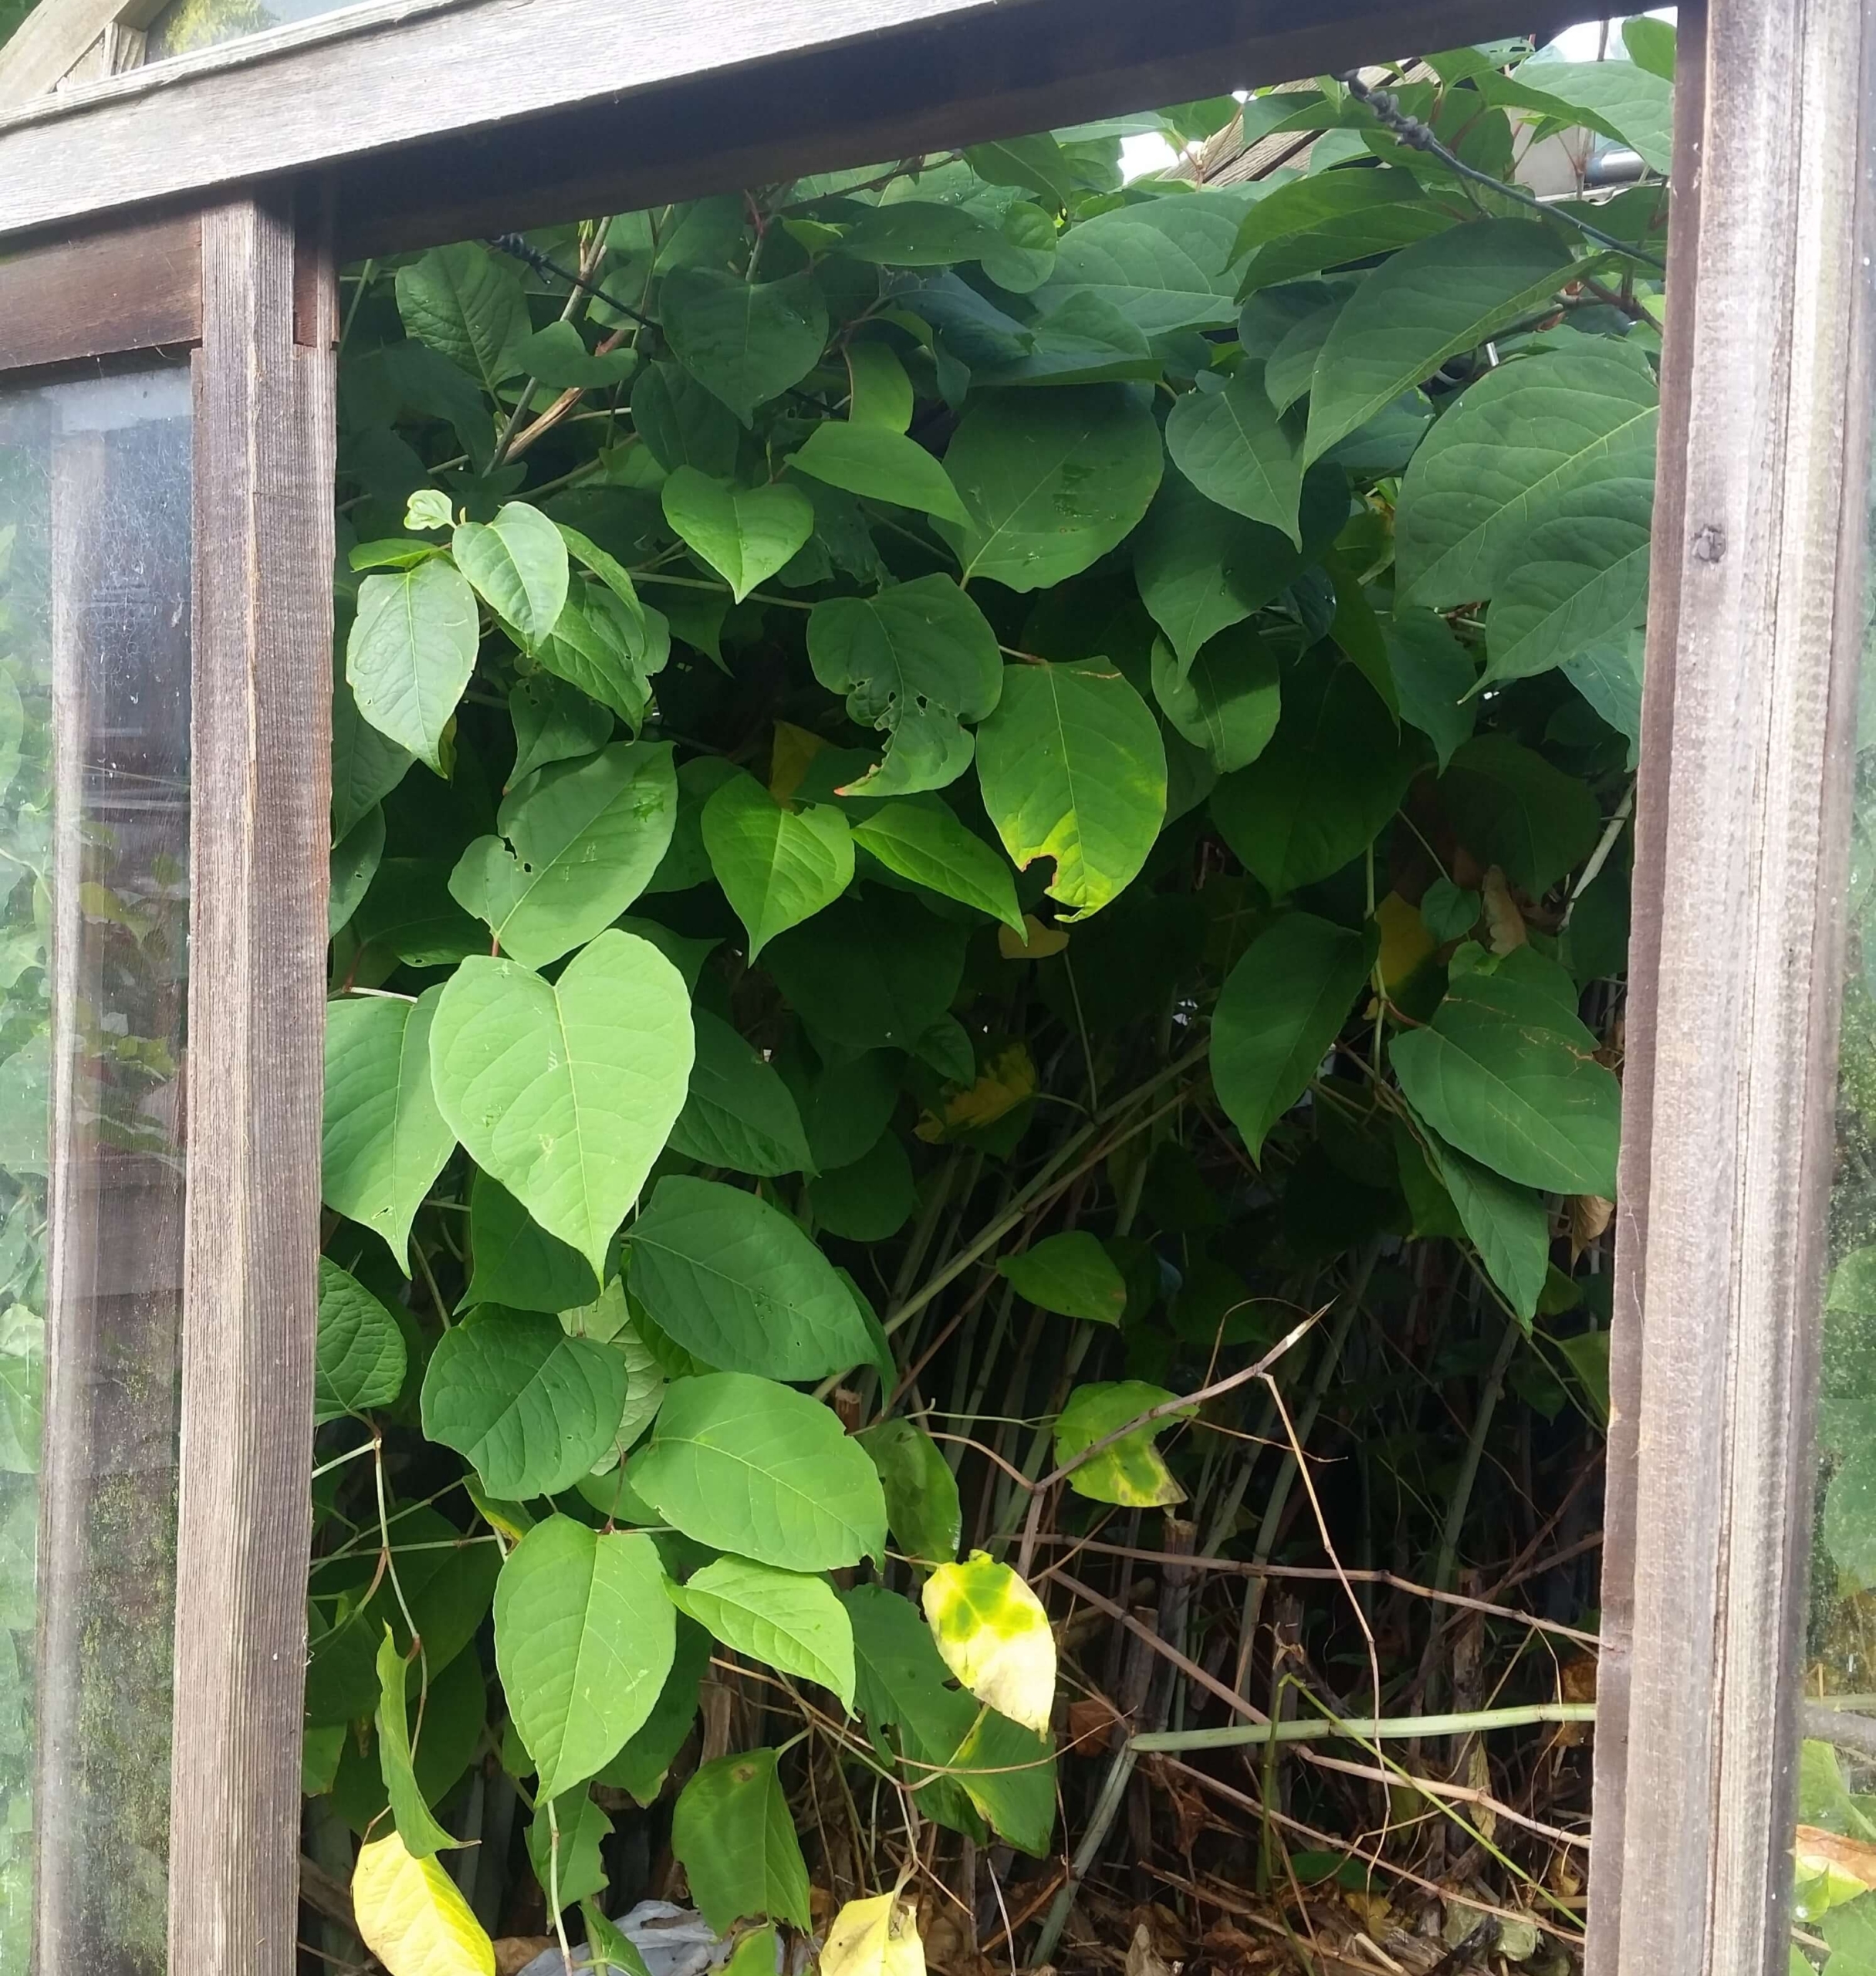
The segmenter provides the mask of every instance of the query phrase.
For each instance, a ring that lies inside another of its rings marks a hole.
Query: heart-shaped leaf
[[[688,994],[678,970],[647,941],[615,930],[599,935],[551,985],[514,960],[471,956],[446,986],[430,1035],[432,1076],[439,1107],[479,1166],[501,1182],[545,1227],[583,1254],[601,1277],[610,1237],[638,1193],[684,1104],[694,1049]]]
[[[1303,472],[1300,435],[1287,428],[1266,394],[1259,364],[1242,365],[1221,390],[1191,391],[1179,398],[1168,418],[1165,437],[1171,458],[1186,478],[1211,500],[1249,519],[1274,527],[1301,546],[1298,512]]]
[[[683,268],[665,277],[660,316],[664,335],[681,364],[748,426],[756,408],[799,382],[818,363],[827,334],[826,307],[813,276],[804,272],[771,283],[755,283],[712,268]]]
[[[492,523],[465,523],[455,528],[451,546],[458,567],[485,601],[532,646],[552,633],[567,598],[570,577],[566,546],[554,524],[538,509],[523,502],[505,503]]]
[[[373,726],[441,773],[441,739],[474,670],[480,632],[475,594],[452,563],[434,556],[398,574],[368,576],[360,587],[357,610],[346,644],[346,676],[357,710]]]
[[[687,465],[678,468],[664,482],[661,496],[667,522],[688,546],[726,580],[738,602],[788,563],[813,534],[814,509],[799,489],[784,484],[750,489],[732,488]]]
[[[749,934],[749,957],[752,963],[770,939],[818,912],[841,895],[852,880],[853,868],[853,842],[847,820],[831,805],[813,805],[797,812],[778,804],[753,777],[742,775],[725,783],[711,795],[703,807],[702,833],[712,866],[727,898]]]
[[[1042,1309],[1066,1316],[1112,1325],[1119,1324],[1127,1302],[1126,1281],[1097,1237],[1079,1229],[1049,1237],[1025,1250],[1001,1258],[997,1270],[1014,1287],[1019,1295]]]
[[[670,1139],[672,1149],[705,1165],[765,1176],[810,1170],[813,1164],[796,1101],[779,1074],[758,1049],[722,1020],[699,1009],[694,1016],[697,1047],[688,1098]]]
[[[357,1279],[326,1257],[319,1258],[315,1417],[316,1423],[394,1403],[401,1392],[407,1370],[407,1352],[402,1333],[390,1311]]]

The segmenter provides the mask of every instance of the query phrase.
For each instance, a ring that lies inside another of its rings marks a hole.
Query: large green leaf
[[[1391,816],[1421,759],[1418,742],[1397,729],[1380,699],[1357,668],[1319,650],[1306,655],[1284,678],[1283,713],[1273,741],[1256,761],[1220,782],[1211,798],[1212,817],[1232,851],[1270,892],[1279,896],[1336,872],[1363,851]]]
[[[487,1303],[556,1313],[590,1303],[601,1287],[590,1264],[580,1254],[540,1227],[512,1195],[486,1174],[478,1171],[471,1186],[469,1227],[472,1274],[459,1308]]]
[[[671,1849],[684,1867],[693,1900],[712,1930],[725,1935],[738,1920],[774,1916],[806,1932],[810,1928],[807,1873],[790,1812],[777,1774],[778,1753],[766,1748],[722,1758],[701,1767],[685,1785],[673,1813]]]
[[[915,509],[965,526],[968,519],[953,485],[938,460],[913,440],[883,426],[830,422],[817,425],[804,446],[790,457],[789,464],[797,471],[862,497]]]
[[[1639,153],[1650,170],[1665,176],[1670,169],[1672,146],[1672,85],[1668,80],[1632,61],[1615,59],[1595,61],[1534,61],[1521,67],[1513,81],[1556,103],[1567,121],[1570,111],[1585,112]]]
[[[695,1574],[673,1595],[680,1609],[701,1623],[723,1644],[769,1666],[832,1690],[850,1711],[853,1703],[854,1676],[851,1628],[846,1612],[824,1578],[779,1570],[740,1558],[722,1558]]]
[[[529,1531],[503,1564],[495,1597],[495,1659],[513,1722],[537,1768],[539,1796],[555,1797],[601,1770],[648,1717],[671,1666],[675,1647],[675,1615],[664,1589],[664,1571],[651,1538],[637,1532],[600,1532],[558,1514]]]
[[[661,360],[647,365],[634,387],[630,404],[634,428],[659,464],[669,472],[688,464],[713,479],[728,479],[735,472],[740,435],[736,415],[717,397],[678,364]]]
[[[1165,752],[1152,712],[1117,668],[1103,659],[1068,665],[1010,667],[998,709],[979,729],[978,765],[985,807],[1012,861],[1020,871],[1039,856],[1054,861],[1050,893],[1079,918],[1097,911],[1118,895],[1138,872],[1158,836],[1166,812]]]
[[[637,1193],[684,1105],[693,1052],[689,997],[679,971],[646,940],[611,930],[590,942],[551,985],[514,961],[472,956],[444,989],[430,1037],[433,1081],[440,1108],[478,1165],[514,1194],[543,1227],[583,1254],[600,1275],[610,1237]]]
[[[962,978],[965,943],[959,928],[936,919],[911,898],[874,890],[864,903],[850,895],[775,942],[766,954],[766,965],[786,998],[813,1032],[847,1050],[911,1049],[948,1009]],[[816,1165],[845,1164],[817,1153]]]
[[[316,1423],[394,1404],[401,1392],[407,1370],[407,1349],[396,1319],[382,1302],[350,1274],[323,1256],[319,1258],[315,1406]]]
[[[1246,214],[1234,243],[1234,260],[1249,255],[1239,288],[1243,296],[1320,271],[1394,251],[1452,225],[1454,215],[1428,198],[1411,172],[1395,168],[1315,172],[1277,187]]]
[[[668,1175],[630,1231],[631,1293],[666,1336],[711,1365],[779,1380],[806,1381],[845,1371],[871,1355],[870,1337],[851,1293],[822,1253],[791,1218],[754,1194],[714,1182]]]
[[[677,812],[678,792],[670,743],[616,743],[587,760],[554,763],[511,793],[497,814],[498,835],[478,838],[468,846],[450,878],[450,891],[459,904],[488,925],[501,949],[532,967],[544,966],[605,930],[645,888],[670,844]]]
[[[887,1419],[863,1431],[859,1438],[880,1474],[891,1535],[903,1553],[928,1566],[955,1558],[962,1537],[962,1513],[957,1479],[935,1441],[924,1429],[903,1417]]]
[[[1652,476],[1658,393],[1645,360],[1617,344],[1578,337],[1570,345],[1502,364],[1479,379],[1440,417],[1412,458],[1401,485],[1395,526],[1396,570],[1402,601],[1438,607],[1492,597],[1524,558],[1533,529],[1553,513],[1560,496],[1587,482]]]
[[[807,1199],[816,1227],[852,1240],[872,1243],[885,1240],[907,1223],[918,1203],[917,1185],[903,1141],[889,1130],[857,1161],[816,1174]]]
[[[1377,947],[1373,934],[1352,932],[1306,913],[1286,914],[1251,943],[1227,978],[1213,1015],[1210,1063],[1219,1101],[1256,1159],[1270,1129],[1308,1088],[1367,980]]]
[[[812,917],[840,896],[852,880],[854,866],[852,840],[846,818],[831,805],[810,805],[798,811],[778,802],[755,778],[744,773],[725,781],[710,795],[702,810],[702,834],[712,869],[725,897],[749,933],[749,957],[752,963],[772,938]]]
[[[567,548],[558,530],[540,511],[523,502],[505,503],[492,523],[464,523],[455,530],[451,546],[457,567],[501,618],[515,630],[530,648],[553,632],[568,596],[570,578]]]
[[[1047,303],[1080,294],[1094,295],[1150,336],[1184,328],[1219,329],[1235,320],[1235,279],[1229,269],[1243,207],[1223,193],[1202,191],[1102,213],[1070,229],[1061,239],[1055,275],[1038,299]]]
[[[1523,542],[1521,559],[1500,585],[1487,618],[1488,681],[1530,676],[1571,661],[1601,642],[1625,634],[1642,616],[1647,592],[1654,490],[1651,461],[1644,471],[1577,486],[1563,496]]]
[[[881,1554],[886,1534],[885,1507],[876,1470],[829,1408],[786,1386],[739,1372],[677,1379],[670,1389],[650,1443],[629,1464],[630,1486],[688,1537],[788,1571],[837,1569]]]
[[[671,1669],[651,1714],[617,1754],[596,1775],[597,1781],[627,1791],[641,1805],[647,1805],[657,1796],[664,1777],[697,1721],[701,1679],[708,1670],[711,1656],[709,1637],[703,1628],[681,1615],[677,1620],[676,1647]]]
[[[897,875],[987,913],[1020,932],[1023,924],[1010,868],[995,853],[941,804],[887,803],[853,825],[853,841]]]
[[[322,1147],[322,1196],[329,1206],[380,1233],[401,1269],[407,1271],[409,1234],[412,1219],[455,1149],[455,1136],[438,1107],[431,1084],[428,1038],[442,990],[433,987],[413,1003],[397,996],[334,1000],[326,1007],[325,1099]]]
[[[1002,398],[968,411],[951,440],[944,464],[971,517],[966,527],[940,520],[939,531],[956,550],[967,580],[988,577],[1019,592],[1044,588],[1078,574],[1124,539],[1145,513],[1161,478],[1164,456],[1160,431],[1149,411],[1121,386],[1083,386]]]
[[[520,350],[532,332],[526,300],[515,269],[478,243],[465,242],[431,250],[398,271],[394,286],[399,312],[408,334],[455,361],[493,398],[499,384],[523,368]]]
[[[816,678],[830,691],[847,695],[847,712],[856,722],[885,731],[889,738],[881,764],[853,786],[855,791],[882,796],[905,794],[943,786],[961,773],[970,759],[971,744],[958,723],[982,719],[995,707],[1003,680],[996,635],[975,604],[949,578],[933,574],[888,587],[870,598],[830,598],[815,605],[806,628],[810,657]]]
[[[1557,880],[1590,855],[1601,832],[1602,820],[1596,800],[1584,784],[1503,733],[1480,734],[1457,749],[1439,783],[1440,799],[1464,844],[1483,865],[1500,865],[1511,881],[1533,899],[1540,899]]]
[[[1206,756],[1213,769],[1222,775],[1247,766],[1262,753],[1276,729],[1282,707],[1278,660],[1268,644],[1254,632],[1232,626],[1212,637],[1183,667],[1164,640],[1155,640],[1151,675],[1155,697],[1173,729]]]
[[[680,269],[666,278],[662,291],[661,325],[673,352],[687,370],[748,425],[757,408],[798,383],[817,364],[828,332],[826,307],[813,277],[804,272],[771,283],[754,283],[709,268]]]
[[[1303,475],[1300,437],[1296,421],[1277,414],[1265,391],[1262,365],[1246,362],[1219,389],[1195,390],[1178,398],[1167,420],[1165,442],[1174,464],[1202,494],[1222,507],[1277,530],[1300,546],[1299,510]]]
[[[810,1170],[813,1164],[796,1101],[779,1074],[756,1048],[728,1024],[700,1009],[694,1013],[696,1053],[686,1105],[671,1135],[671,1149],[701,1164],[763,1176]]]
[[[492,1496],[517,1501],[560,1493],[592,1469],[611,1446],[627,1398],[627,1372],[621,1355],[595,1341],[569,1335],[553,1315],[483,1305],[446,1332],[432,1352],[422,1388],[422,1425],[428,1440],[455,1449],[472,1463]]]
[[[789,563],[814,532],[814,510],[806,496],[796,487],[782,483],[750,489],[731,487],[686,465],[672,472],[661,489],[664,513],[671,526],[703,561],[725,579],[738,602]]]
[[[1457,226],[1401,250],[1364,280],[1334,321],[1315,358],[1305,457],[1313,461],[1457,354],[1466,352],[1540,306],[1569,276],[1570,255],[1543,225],[1523,220],[1486,219]]]
[[[1462,975],[1442,1000],[1430,1026],[1396,1037],[1390,1047],[1391,1061],[1408,1100],[1442,1139],[1506,1179],[1551,1191],[1614,1197],[1620,1108],[1617,1080],[1594,1057],[1597,1040],[1560,997],[1554,966],[1521,949],[1493,972]]]
[[[368,576],[360,585],[357,611],[346,645],[346,677],[357,711],[374,727],[441,773],[441,738],[474,670],[478,642],[478,620],[474,592],[452,563],[433,557],[398,574]]]

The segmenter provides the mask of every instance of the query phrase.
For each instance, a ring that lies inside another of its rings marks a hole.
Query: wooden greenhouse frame
[[[129,67],[150,15],[136,0],[46,0],[0,61],[0,384],[39,382],[100,359],[187,352],[194,376],[192,952],[169,1963],[179,1976],[288,1976],[294,1961],[324,988],[336,268],[357,258],[1019,133],[1266,80],[1551,26],[1585,12],[1580,0],[377,0],[150,67]],[[1641,755],[1590,1923],[1591,1976],[1758,1976],[1784,1965],[1797,1629],[1810,1518],[1810,1394],[1827,1185],[1850,741],[1862,631],[1868,398],[1868,63],[1861,0],[1693,0],[1681,7],[1671,283]]]

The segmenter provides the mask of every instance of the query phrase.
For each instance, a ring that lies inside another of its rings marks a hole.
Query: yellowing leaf
[[[1026,1049],[1019,1044],[999,1052],[969,1088],[957,1093],[946,1101],[941,1115],[926,1112],[915,1128],[917,1135],[927,1143],[941,1143],[959,1133],[982,1130],[996,1122],[1036,1092],[1036,1072]]]
[[[394,1834],[363,1846],[352,1881],[353,1900],[360,1935],[392,1976],[495,1976],[493,1945],[452,1880],[434,1858],[416,1859]]]
[[[1025,937],[1019,940],[1012,929],[999,928],[998,936],[999,949],[1002,959],[1036,960],[1052,956],[1066,949],[1070,936],[1064,929],[1045,925],[1035,915],[1023,915]]]
[[[829,745],[823,738],[788,722],[777,721],[772,735],[769,790],[778,804],[792,802],[813,757]]]
[[[1504,871],[1496,864],[1488,868],[1480,887],[1490,952],[1502,956],[1527,943],[1528,934],[1523,916],[1513,897]]]
[[[1383,986],[1391,990],[1408,980],[1435,950],[1435,943],[1417,908],[1409,904],[1397,892],[1390,892],[1378,905],[1373,916],[1381,935],[1377,962]]]
[[[927,1965],[913,1908],[894,1893],[845,1903],[833,1924],[820,1958],[820,1976],[924,1976]]]
[[[1056,1649],[1046,1613],[1034,1592],[1016,1572],[979,1551],[964,1563],[940,1565],[922,1588],[922,1604],[941,1656],[953,1674],[981,1701],[1039,1734],[1048,1730],[1056,1682]]]

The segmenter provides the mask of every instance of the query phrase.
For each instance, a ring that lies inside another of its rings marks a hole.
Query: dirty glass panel
[[[357,4],[357,0],[168,0],[155,16],[147,32],[147,62],[249,36]]]
[[[191,443],[189,374],[172,367],[0,393],[0,1976],[83,1968],[111,1976],[162,1976],[165,1938],[183,1191],[183,1058],[188,919]]]

